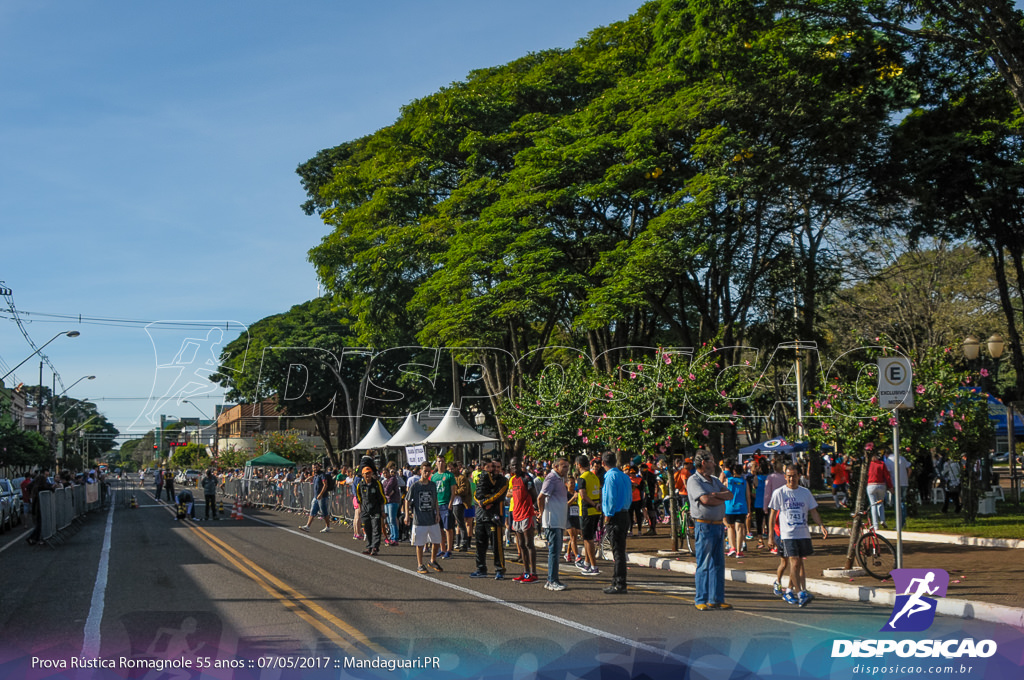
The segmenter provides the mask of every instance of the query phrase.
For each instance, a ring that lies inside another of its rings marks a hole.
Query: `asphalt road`
[[[30,547],[13,532],[0,541],[2,677],[70,677],[39,666],[77,658],[112,660],[118,667],[98,671],[92,677],[134,677],[155,680],[166,677],[302,678],[339,677],[487,677],[624,677],[679,677],[680,668],[690,668],[690,677],[725,678],[752,673],[760,677],[853,677],[852,667],[863,660],[830,657],[835,639],[886,638],[878,631],[891,613],[887,607],[819,598],[802,610],[783,603],[760,587],[727,582],[727,597],[734,611],[699,612],[694,608],[691,576],[631,567],[627,596],[609,596],[600,591],[610,583],[610,563],[599,577],[584,577],[563,566],[562,579],[570,588],[558,594],[543,589],[543,579],[532,584],[468,578],[475,567],[471,552],[442,562],[444,573],[417,574],[412,546],[386,547],[378,558],[361,555],[362,545],[342,526],[327,534],[298,532],[302,516],[248,509],[244,521],[175,522],[169,507],[140,492],[141,508],[93,512],[78,531],[56,547]],[[1019,632],[989,624],[939,618],[927,636],[1019,641]],[[126,667],[127,660],[190,659],[193,667],[164,671]],[[397,671],[356,667],[359,663],[395,664]],[[1003,662],[1003,653],[982,662],[993,671]],[[509,578],[519,572],[510,562]]]

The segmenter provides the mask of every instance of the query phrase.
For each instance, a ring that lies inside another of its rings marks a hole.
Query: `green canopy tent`
[[[245,478],[252,478],[253,467],[281,467],[296,468],[296,463],[292,462],[273,452],[267,453],[246,462]]]

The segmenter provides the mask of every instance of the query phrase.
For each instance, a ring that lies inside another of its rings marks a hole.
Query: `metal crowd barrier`
[[[49,543],[63,540],[68,531],[72,529],[92,507],[88,501],[87,485],[81,485],[72,487],[40,492],[38,498],[41,528],[40,539]],[[101,501],[97,501],[93,506],[97,508]],[[99,485],[88,485],[95,486],[99,492]]]
[[[300,513],[308,513],[313,497],[312,482],[287,482],[279,483],[274,480],[250,479],[235,479],[225,482],[224,492],[229,498],[239,500],[247,505]],[[330,510],[333,516],[351,522],[354,516],[351,489],[347,484],[338,486],[331,494]]]

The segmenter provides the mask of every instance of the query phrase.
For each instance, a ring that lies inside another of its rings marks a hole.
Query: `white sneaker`
[[[326,527],[322,529],[321,528],[320,533],[328,533],[330,532],[330,528],[328,527]]]
[[[559,582],[549,582],[551,581],[545,583],[545,589],[553,591],[563,591],[567,589],[565,585]]]
[[[301,526],[297,528],[299,528],[299,530],[309,533],[309,529],[308,526],[304,525]]]
[[[594,566],[590,566],[590,567],[581,571],[581,575],[586,576],[596,576],[600,574],[600,571]]]

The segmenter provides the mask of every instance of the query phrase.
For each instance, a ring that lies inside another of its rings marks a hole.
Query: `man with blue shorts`
[[[808,517],[812,518],[820,528],[823,538],[827,538],[827,532],[821,521],[813,494],[808,489],[799,486],[800,474],[796,465],[789,465],[785,471],[786,485],[774,491],[769,504],[771,510],[770,525],[774,525],[778,518],[781,539],[786,557],[789,562],[789,587],[783,597],[785,602],[803,607],[814,598],[806,589],[806,581],[803,560],[814,552],[810,536]],[[773,531],[769,539],[771,547],[776,541]]]
[[[320,533],[326,533],[330,531],[330,518],[329,497],[327,481],[321,465],[318,463],[313,465],[313,500],[311,504],[309,517],[306,524],[298,528],[307,533],[313,520],[317,515],[322,515],[325,526]]]

